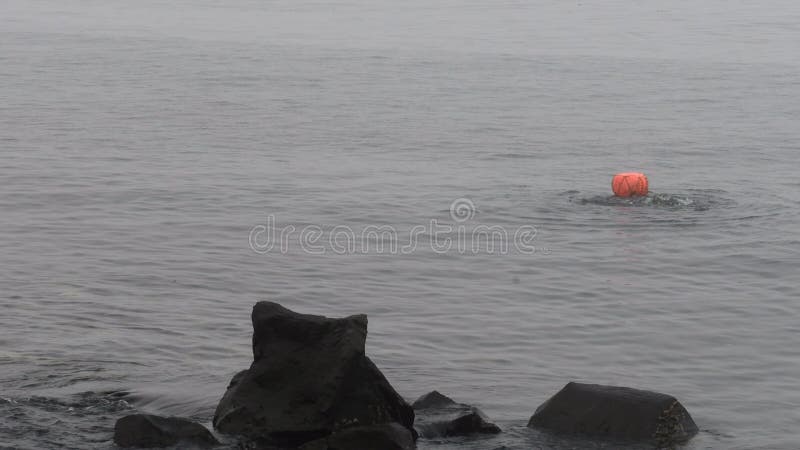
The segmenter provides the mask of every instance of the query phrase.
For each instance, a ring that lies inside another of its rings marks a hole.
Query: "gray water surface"
[[[272,300],[302,312],[339,316],[369,314],[368,354],[409,401],[433,388],[480,407],[507,432],[495,438],[419,444],[423,448],[582,448],[591,444],[550,436],[523,427],[537,406],[570,380],[624,385],[666,392],[680,398],[702,430],[687,449],[797,448],[800,438],[799,212],[798,152],[800,148],[800,7],[791,1],[605,2],[343,1],[151,1],[3,0],[0,11],[0,448],[108,448],[114,420],[132,411],[189,416],[207,424],[231,376],[251,362],[249,312],[255,300]],[[280,229],[319,226],[326,240],[337,227],[391,226],[407,242],[415,226],[430,223],[536,229],[535,253],[435,252],[426,233],[413,252],[308,254],[295,240],[286,251],[257,252],[248,244],[251,231],[272,216]],[[608,200],[613,172],[645,171],[655,196],[645,201]],[[475,205],[474,217],[456,224],[448,209],[457,198]]]

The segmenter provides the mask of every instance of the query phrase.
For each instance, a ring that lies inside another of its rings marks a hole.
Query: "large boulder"
[[[123,417],[116,422],[114,432],[114,442],[121,447],[141,447],[146,448],[175,446],[180,443],[194,447],[211,447],[220,443],[205,427],[189,420],[175,417],[164,417],[142,414],[135,414]]]
[[[309,442],[300,447],[299,450],[412,450],[416,448],[414,436],[408,429],[396,422],[362,427],[351,427],[314,441]]]
[[[249,369],[235,375],[215,412],[214,425],[220,432],[243,435],[268,445],[298,446],[350,427],[362,427],[396,422],[406,428],[415,439],[413,409],[399,396],[379,370],[365,354],[367,319],[365,315],[356,315],[340,319],[295,313],[273,302],[258,302],[252,312],[254,361]]]
[[[412,404],[416,414],[416,426],[421,437],[432,438],[468,435],[477,433],[484,434],[496,434],[502,432],[498,426],[488,421],[487,417],[477,408],[466,404],[458,403],[437,391],[433,391],[422,396]]]
[[[546,429],[558,432],[584,434],[612,439],[635,440],[651,440],[661,444],[678,443],[687,441],[698,432],[698,428],[686,409],[673,397],[665,394],[629,388],[570,382],[560,391],[540,406],[530,419],[528,426]]]

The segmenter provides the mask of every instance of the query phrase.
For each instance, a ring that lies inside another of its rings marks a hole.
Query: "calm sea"
[[[687,449],[795,449],[800,445],[800,288],[800,180],[800,8],[795,1],[496,1],[307,1],[1,0],[0,16],[0,448],[108,448],[115,419],[133,411],[189,416],[207,424],[232,374],[250,364],[250,310],[256,300],[274,300],[301,312],[339,316],[365,312],[371,320],[367,351],[401,394],[411,400],[433,388],[481,408],[507,432],[493,438],[444,443],[420,441],[420,448],[580,448],[587,446],[525,429],[536,407],[570,380],[631,386],[669,393],[682,400],[702,430]],[[630,203],[609,200],[611,175],[630,170],[646,172],[656,200]],[[384,238],[361,233],[367,227],[382,227],[403,249],[377,251]],[[468,233],[482,226],[499,232],[473,252]],[[287,235],[285,246],[265,247],[266,229]],[[514,233],[535,230],[520,250]],[[450,216],[457,200],[467,214]]]

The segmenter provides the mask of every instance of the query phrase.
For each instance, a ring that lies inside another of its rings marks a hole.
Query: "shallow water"
[[[750,7],[746,2],[607,2],[603,6],[575,3],[379,2],[173,2],[9,0],[0,3],[0,305],[0,448],[107,448],[114,420],[131,410],[189,416],[207,424],[231,376],[251,360],[249,311],[255,301],[269,298],[301,312],[335,315],[369,314],[368,354],[409,401],[433,388],[480,407],[507,432],[489,439],[420,443],[420,448],[582,448],[591,444],[545,435],[523,427],[537,406],[570,380],[633,386],[670,393],[681,400],[703,430],[686,448],[796,448],[800,439],[798,315],[798,189],[796,156],[800,146],[797,43],[800,8],[788,1]],[[451,239],[480,225],[536,230],[533,252],[440,250],[430,232],[413,235],[414,226],[429,226],[432,220],[454,226]],[[371,226],[392,226],[400,243],[417,243],[409,252],[307,252],[297,236],[308,225],[321,227],[324,243],[339,225],[356,231]],[[609,200],[611,174],[631,170],[647,172],[654,195],[644,200]],[[280,230],[297,229],[285,251],[254,252],[250,233],[271,218]],[[463,222],[449,210],[458,198],[475,205]]]

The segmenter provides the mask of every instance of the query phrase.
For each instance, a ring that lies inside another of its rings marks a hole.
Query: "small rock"
[[[421,436],[427,438],[461,436],[477,433],[484,434],[496,434],[501,432],[500,428],[495,424],[488,422],[488,418],[477,408],[469,405],[458,403],[437,391],[433,391],[424,395],[411,405],[415,410],[417,427]]]
[[[418,398],[411,406],[416,410],[434,408],[441,408],[458,404],[455,401],[435,390],[434,390]]]
[[[698,432],[698,428],[686,409],[673,397],[665,394],[629,388],[570,382],[560,391],[540,406],[530,419],[528,426],[559,432],[599,436],[615,439],[644,440],[653,440],[659,444],[665,444],[685,442]]]
[[[405,427],[396,423],[389,423],[362,427],[351,427],[335,433],[327,437],[307,443],[299,448],[299,450],[411,450],[415,449],[414,435]]]
[[[135,414],[124,417],[116,421],[114,433],[114,442],[121,447],[142,447],[146,448],[174,446],[180,442],[185,442],[197,447],[211,447],[220,443],[206,428],[201,425],[186,419],[175,417],[164,417],[142,414]]]

